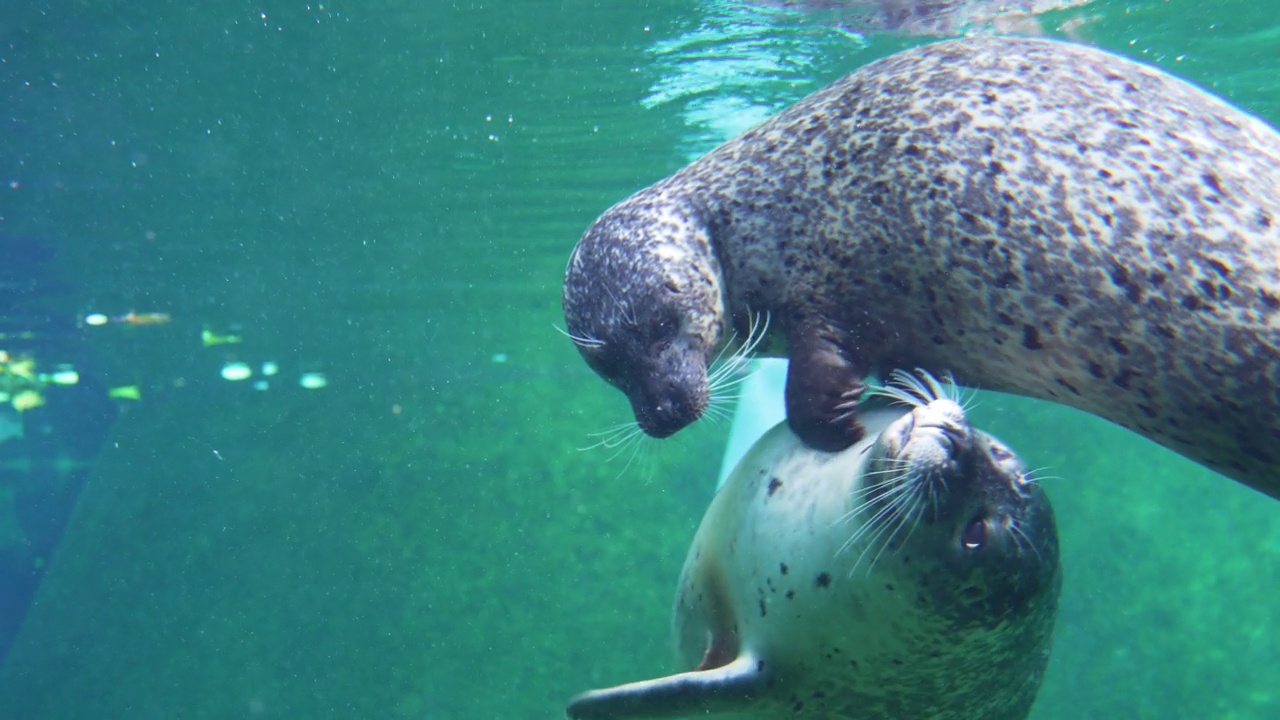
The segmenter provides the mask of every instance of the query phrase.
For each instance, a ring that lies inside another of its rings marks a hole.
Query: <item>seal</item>
[[[867,374],[896,367],[950,368],[961,384],[1058,401],[1109,419],[1273,497],[1280,497],[1280,134],[1259,120],[1169,74],[1099,50],[1050,40],[974,37],[909,49],[865,66],[608,210],[586,231],[569,260],[563,294],[567,329],[589,366],[627,395],[642,430],[665,438],[699,417],[709,404],[707,365],[757,315],[772,320],[760,351],[790,356],[785,403],[790,426],[809,446],[835,451],[858,439],[857,405]]]
[[[570,701],[568,715],[576,720],[604,720],[736,712],[754,718],[892,720],[927,717],[954,720],[1021,720],[1028,715],[1046,669],[1061,582],[1057,537],[1051,506],[1042,490],[1025,476],[1020,459],[1003,443],[971,426],[961,405],[929,375],[901,375],[889,394],[911,405],[867,407],[862,416],[868,435],[837,455],[808,448],[781,422],[752,448],[711,503],[691,545],[678,585],[674,627],[683,673],[585,693]]]

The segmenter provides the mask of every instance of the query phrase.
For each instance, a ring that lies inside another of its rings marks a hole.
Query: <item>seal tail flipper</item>
[[[587,692],[572,699],[567,708],[567,716],[573,720],[618,720],[626,718],[664,718],[744,709],[764,689],[768,681],[768,674],[764,663],[747,652],[730,663],[713,669],[699,670]]]

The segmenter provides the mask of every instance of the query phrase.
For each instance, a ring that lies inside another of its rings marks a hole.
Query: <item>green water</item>
[[[700,2],[311,2],[115,3],[79,1],[9,4],[0,19],[0,232],[50,239],[75,290],[49,300],[52,312],[170,312],[168,326],[103,328],[90,338],[113,385],[138,384],[142,399],[127,405],[0,677],[0,718],[554,718],[575,691],[668,672],[670,595],[693,530],[710,497],[725,429],[704,423],[665,443],[646,443],[637,462],[581,450],[596,432],[630,417],[621,396],[593,377],[555,326],[564,260],[581,230],[610,203],[678,168],[717,133],[693,94],[656,102],[655,87],[690,74],[706,47],[740,47],[723,34],[734,9]],[[1046,482],[1059,516],[1066,581],[1053,662],[1033,718],[1280,718],[1280,505],[1102,422],[1048,404],[986,396],[975,419],[1060,480]],[[1270,0],[1094,2],[1080,39],[1161,65],[1280,123],[1280,21]],[[863,50],[846,36],[812,26],[765,33],[789,65],[731,76],[727,84],[759,106],[776,106],[911,40],[879,39]],[[281,379],[265,392],[221,380],[218,369],[231,360],[278,362]],[[244,336],[238,345],[201,346],[204,326]],[[302,370],[325,372],[329,387],[307,392],[293,383]]]

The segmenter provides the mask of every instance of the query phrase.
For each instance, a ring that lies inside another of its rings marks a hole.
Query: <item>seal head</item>
[[[725,309],[721,293],[719,266],[710,249],[710,234],[689,202],[674,202],[654,188],[605,214],[588,229],[569,260],[563,292],[563,303],[568,332],[591,369],[627,395],[640,428],[653,437],[668,437],[701,416],[710,400],[706,370],[721,342]]]
[[[1029,479],[1021,459],[1000,440],[971,426],[961,405],[924,371],[915,376],[895,370],[894,385],[872,391],[911,405],[911,410],[882,431],[871,453],[867,474],[889,478],[879,483],[868,510],[874,518],[899,526],[914,522],[913,531],[925,535],[924,542],[948,550],[940,556],[959,582],[970,583],[964,591],[939,598],[959,615],[970,614],[988,620],[1018,614],[1047,590],[1055,592],[1058,581],[1056,527],[1044,492]],[[983,592],[975,591],[974,576],[981,576]],[[886,548],[895,548],[892,536]]]

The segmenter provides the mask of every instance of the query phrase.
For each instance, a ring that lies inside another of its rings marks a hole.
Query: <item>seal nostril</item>
[[[969,523],[963,531],[960,539],[963,546],[969,550],[976,550],[982,548],[985,543],[986,537],[986,522],[981,518],[976,518]]]

